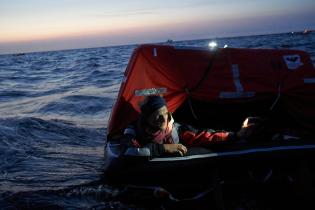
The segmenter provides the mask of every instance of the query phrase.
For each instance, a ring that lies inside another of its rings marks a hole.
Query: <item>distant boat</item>
[[[303,31],[292,32],[289,34],[296,35],[306,35],[312,33],[310,32],[314,32],[312,31],[314,30],[306,29]]]
[[[303,34],[308,34],[312,32],[312,30],[306,29],[303,31]]]
[[[13,54],[13,56],[24,56],[26,54],[24,53],[15,53],[17,54]]]

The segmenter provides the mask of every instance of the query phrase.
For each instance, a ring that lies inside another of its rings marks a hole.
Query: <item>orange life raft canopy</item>
[[[140,111],[139,104],[146,95],[160,94],[165,97],[169,110],[174,113],[174,119],[188,123],[225,129],[235,129],[246,116],[253,115],[267,115],[274,119],[273,122],[309,131],[315,131],[315,70],[309,55],[305,52],[297,50],[273,49],[242,49],[226,48],[213,51],[205,48],[192,48],[161,45],[140,45],[134,52],[124,74],[124,80],[121,85],[118,97],[112,111],[108,126],[108,139],[113,140],[118,136],[122,135],[124,128],[138,117]]]

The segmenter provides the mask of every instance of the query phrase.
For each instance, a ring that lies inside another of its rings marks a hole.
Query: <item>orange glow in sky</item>
[[[153,1],[149,0],[68,0],[9,0],[0,0],[0,53],[39,51],[74,48],[78,48],[137,43],[156,42],[164,41],[168,39],[178,40],[189,39],[210,38],[214,36],[229,36],[284,32],[300,30],[307,28],[315,28],[315,1],[311,0],[243,0],[239,1],[229,0],[184,0],[180,1],[170,0]]]

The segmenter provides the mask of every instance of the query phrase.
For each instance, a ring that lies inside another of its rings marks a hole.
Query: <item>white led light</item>
[[[212,41],[208,44],[211,49],[212,47],[212,49],[217,47],[217,43],[214,41]]]

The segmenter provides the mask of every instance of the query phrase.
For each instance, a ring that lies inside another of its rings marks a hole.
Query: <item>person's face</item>
[[[148,119],[148,122],[150,125],[151,126],[161,129],[165,130],[167,126],[168,116],[168,110],[166,106],[164,106],[162,107],[151,114]]]

